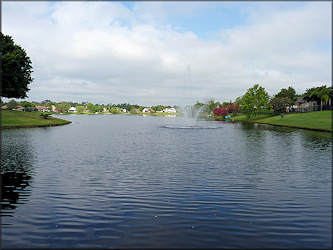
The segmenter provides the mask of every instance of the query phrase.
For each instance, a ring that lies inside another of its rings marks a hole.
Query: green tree
[[[332,100],[333,92],[333,88],[331,87],[326,87],[326,85],[322,85],[324,86],[309,88],[311,89],[306,89],[306,91],[303,95],[303,99],[309,102],[309,101],[313,101],[316,102],[317,105],[323,105],[329,103],[330,100]]]
[[[89,102],[86,106],[87,110],[90,110],[88,111],[95,113],[93,112],[97,112],[97,110],[94,104],[90,103]]]
[[[158,105],[156,106],[152,106],[151,109],[156,112],[157,111],[161,111],[166,107],[162,105]]]
[[[194,106],[199,108],[200,107],[204,106],[205,104],[198,101],[196,101],[196,104]]]
[[[67,112],[71,107],[69,103],[64,101],[62,101],[59,105],[58,103],[58,108],[62,109],[63,112]]]
[[[243,96],[239,96],[241,97],[237,97],[235,103],[236,103],[241,106],[242,106],[243,102]]]
[[[230,102],[223,102],[221,105],[221,106],[226,107],[227,107],[227,106],[232,104],[231,100]]]
[[[12,110],[12,109],[16,109],[18,105],[18,103],[13,99],[7,103],[7,109]]]
[[[249,88],[243,98],[242,112],[248,115],[248,117],[253,116],[257,116],[259,119],[259,115],[262,114],[270,112],[271,108],[271,106],[269,103],[269,96],[265,89],[257,84],[256,84],[251,88]]]
[[[21,101],[20,104],[22,107],[29,108],[34,107],[36,106],[32,103],[27,101]]]
[[[281,90],[277,95],[276,93],[275,98],[281,98],[286,97],[290,99],[290,101],[289,105],[293,105],[297,99],[297,97],[295,89],[293,87],[289,86],[288,89],[283,89],[285,88],[281,89]]]
[[[210,100],[206,100],[206,106],[208,110],[209,114],[211,114],[215,108],[217,108],[219,105],[219,103],[214,101],[214,99],[208,99]]]
[[[80,105],[76,105],[75,107],[78,113],[81,114],[82,114],[84,110],[84,106]]]
[[[104,108],[104,106],[100,105],[95,105],[97,111],[94,112],[103,112]]]
[[[112,107],[110,110],[111,113],[114,114],[119,114],[120,112],[120,108],[116,107]]]
[[[26,98],[29,90],[28,85],[34,80],[31,76],[32,70],[32,63],[25,50],[18,45],[14,44],[12,37],[7,35],[0,33],[1,39],[1,56],[0,60],[2,64],[1,68],[2,82],[2,89],[1,96],[9,98]]]
[[[93,112],[94,106],[94,104],[90,103],[89,102],[86,106],[86,109],[90,111],[91,112]]]
[[[41,102],[42,106],[43,105],[52,103],[52,101],[47,99]]]
[[[141,113],[142,111],[145,107],[143,106],[140,106],[138,109]]]
[[[51,112],[52,110],[52,106],[56,106],[56,103],[54,102],[49,102],[44,105],[47,107]]]
[[[289,97],[276,97],[272,99],[268,102],[271,104],[275,114],[282,113],[284,113],[285,112],[287,107],[290,106],[291,101]]]
[[[133,106],[130,111],[131,114],[139,114],[140,113],[139,109],[138,109]]]

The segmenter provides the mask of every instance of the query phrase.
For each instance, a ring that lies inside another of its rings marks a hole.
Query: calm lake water
[[[2,131],[2,222],[2,248],[87,248],[315,248],[330,248],[332,243],[332,134],[328,133],[251,124],[199,121],[200,129],[183,129],[184,119],[179,117],[160,117],[121,115],[70,115],[57,117],[73,121],[69,126],[12,130]]]

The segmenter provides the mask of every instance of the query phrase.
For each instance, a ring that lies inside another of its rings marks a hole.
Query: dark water
[[[202,129],[191,129],[177,128],[184,125],[182,118],[115,115],[71,115],[60,117],[73,121],[70,125],[58,127],[12,130],[2,131],[2,227],[2,248],[40,247],[52,248],[228,248],[330,248],[332,244],[332,135],[328,133],[236,123],[200,122]]]

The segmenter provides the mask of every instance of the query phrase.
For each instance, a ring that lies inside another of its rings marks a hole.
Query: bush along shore
[[[246,115],[240,114],[233,116],[231,116],[231,120],[242,122],[258,123],[265,124],[297,128],[315,130],[319,131],[332,132],[332,111],[317,111],[319,112],[299,113],[292,113],[272,116],[270,115],[262,115],[259,119],[255,117],[248,118]]]
[[[70,121],[65,120],[52,117],[49,116],[40,112],[28,112],[9,110],[2,110],[1,113],[1,129],[9,129],[22,128],[45,127],[65,125],[71,123]]]

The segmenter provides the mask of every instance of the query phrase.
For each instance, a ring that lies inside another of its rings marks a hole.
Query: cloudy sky
[[[26,50],[32,61],[34,82],[30,86],[27,101],[42,101],[48,99],[56,102],[65,101],[83,102],[88,101],[96,104],[127,103],[151,106],[160,104],[167,105],[186,105],[212,98],[220,102],[233,100],[245,94],[247,89],[257,83],[265,88],[269,95],[274,95],[283,88],[294,87],[297,93],[303,93],[305,89],[326,84],[331,86],[332,72],[332,36],[331,31],[332,9],[331,2],[198,2],[164,2],[72,1],[46,2],[34,1],[10,2],[2,1],[2,33],[12,36],[15,42]]]

